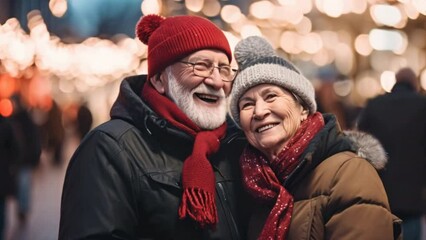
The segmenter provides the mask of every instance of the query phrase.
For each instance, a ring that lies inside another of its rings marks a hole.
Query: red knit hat
[[[148,77],[153,76],[178,60],[181,59],[194,52],[203,49],[215,49],[223,51],[231,62],[232,57],[232,53],[228,42],[223,32],[215,25],[210,21],[204,18],[196,16],[174,16],[166,18],[155,14],[152,14],[141,17],[136,26],[136,35],[144,44],[148,45]]]

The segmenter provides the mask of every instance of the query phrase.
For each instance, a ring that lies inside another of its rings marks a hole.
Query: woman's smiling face
[[[304,110],[301,104],[297,102],[294,96],[288,91],[281,87],[271,84],[262,84],[251,88],[239,99],[240,124],[250,144],[265,154],[269,159],[273,159],[294,135],[299,127],[301,122],[307,118],[308,112]]]

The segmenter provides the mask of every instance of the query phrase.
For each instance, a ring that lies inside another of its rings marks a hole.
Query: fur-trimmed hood
[[[303,153],[298,167],[287,179],[284,183],[285,186],[290,188],[296,184],[315,168],[325,160],[334,155],[343,152],[348,151],[352,152],[365,159],[378,171],[384,168],[387,162],[387,154],[379,141],[370,134],[356,130],[352,130],[342,131],[334,114],[324,113],[323,115],[325,123],[324,128],[317,133]]]
[[[375,137],[368,133],[356,130],[347,130],[343,133],[357,146],[357,155],[368,160],[377,170],[383,169],[387,163],[388,159],[387,154],[382,145]]]

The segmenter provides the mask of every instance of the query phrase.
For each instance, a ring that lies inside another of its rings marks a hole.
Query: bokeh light
[[[389,71],[385,71],[381,74],[380,79],[381,86],[386,92],[390,92],[396,81],[395,76],[395,72]]]

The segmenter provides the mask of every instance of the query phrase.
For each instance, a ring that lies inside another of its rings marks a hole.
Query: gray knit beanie
[[[311,82],[303,76],[299,70],[290,62],[278,56],[271,45],[263,38],[256,36],[252,36],[240,41],[235,48],[234,55],[239,67],[239,73],[234,81],[231,94],[230,109],[232,117],[237,124],[240,125],[238,102],[244,93],[251,88],[257,85],[267,83],[278,85],[290,91],[304,101],[304,105],[308,108],[310,114],[316,113],[317,105],[315,99],[315,91]]]

